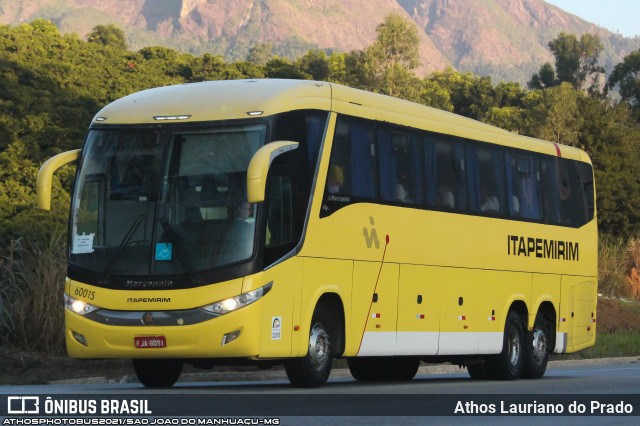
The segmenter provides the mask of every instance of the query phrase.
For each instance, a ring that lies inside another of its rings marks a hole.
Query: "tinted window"
[[[457,140],[431,135],[427,135],[424,142],[425,156],[425,171],[427,190],[428,205],[437,209],[452,210],[465,210],[467,205],[464,154],[463,144]]]
[[[589,201],[585,193],[587,191],[591,193],[589,198],[593,199],[593,188],[592,175],[589,171],[591,167],[568,159],[549,157],[542,160],[542,170],[544,191],[545,218],[548,223],[566,226],[578,227],[583,225],[594,216],[589,211],[593,212],[593,200]]]
[[[387,128],[380,128],[378,134],[380,185],[381,197],[385,200],[413,204],[422,202],[422,188],[420,176],[420,154],[418,150],[418,145],[415,135],[409,132]]]
[[[541,186],[540,167],[538,159],[535,155],[524,153],[514,153],[508,152],[505,157],[506,161],[507,199],[509,206],[509,213],[510,217],[538,220],[542,219],[541,190]]]
[[[586,220],[589,221],[594,217],[595,211],[595,194],[593,180],[593,172],[592,168],[589,164],[583,163],[578,163],[578,173],[580,182],[584,195],[586,206]]]
[[[460,138],[377,122],[339,116],[336,126],[327,179],[327,190],[320,216],[324,217],[339,209],[362,199],[391,204],[403,203],[426,206],[431,209],[483,215],[494,215],[522,221],[538,221],[563,226],[580,227],[594,217],[595,199],[592,167],[586,163]]]
[[[373,123],[341,117],[337,120],[327,180],[327,192],[336,194],[349,195],[366,198],[375,198],[377,194],[377,176],[375,157],[374,130]]]
[[[490,145],[473,144],[469,144],[467,153],[469,196],[470,207],[473,211],[488,214],[504,214],[506,211],[506,202],[504,180],[505,182],[502,155],[502,151]]]

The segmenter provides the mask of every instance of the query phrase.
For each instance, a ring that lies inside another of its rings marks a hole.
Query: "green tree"
[[[38,169],[35,163],[28,158],[29,154],[24,143],[17,141],[9,146],[6,150],[0,153],[0,244],[4,243],[10,239],[28,236],[30,241],[37,240],[40,235],[48,234],[52,223],[66,223],[70,198],[67,191],[63,189],[57,176],[54,177],[52,190],[53,194],[52,212],[45,217],[35,210],[35,181]]]
[[[621,63],[617,64],[609,77],[608,84],[608,88],[612,89],[618,85],[620,92],[622,100],[629,102],[633,109],[640,110],[640,49],[626,56]]]
[[[521,108],[508,106],[506,107],[492,107],[487,113],[483,120],[484,122],[518,134],[524,133],[524,116],[525,112]]]
[[[346,61],[347,53],[332,52],[328,58],[328,64],[329,68],[328,81],[330,81],[342,84],[348,84],[347,81],[348,80],[347,71]]]
[[[352,86],[375,92],[417,101],[420,95],[420,82],[412,71],[419,66],[419,38],[414,24],[398,14],[389,14],[376,29],[377,36],[375,42],[365,50],[351,52],[345,57],[346,77],[346,83]]]
[[[542,65],[538,73],[533,75],[531,79],[528,83],[528,87],[531,89],[542,89],[550,87],[557,85],[556,76],[553,66],[548,62]]]
[[[273,49],[274,48],[273,44],[258,44],[249,49],[249,51],[246,57],[246,61],[253,64],[263,66],[267,64],[274,56]]]
[[[270,78],[304,79],[311,79],[310,75],[302,71],[298,65],[290,62],[288,59],[276,57],[268,62],[265,66],[265,73]]]
[[[330,65],[329,58],[324,51],[316,50],[310,50],[297,61],[299,67],[301,71],[312,76],[313,80],[324,81],[329,78],[330,70]]]
[[[575,89],[568,83],[562,83],[561,85],[541,91],[535,91],[524,98],[523,102],[526,110],[524,128],[524,133],[541,139],[581,148],[578,137],[582,120],[579,114],[578,106],[579,102],[585,99],[586,95]]]
[[[494,87],[495,101],[501,107],[518,107],[522,105],[522,101],[526,93],[519,83],[513,82],[500,82]]]
[[[578,113],[583,118],[578,138],[579,143],[589,154],[593,161],[598,192],[597,205],[600,232],[613,235],[627,239],[640,233],[640,181],[637,177],[637,172],[640,168],[640,129],[627,104],[623,104],[612,106],[607,100],[596,97],[586,97],[581,100]]]
[[[422,91],[420,95],[420,103],[439,109],[447,111],[453,111],[453,107],[451,100],[450,92],[435,81],[427,77],[422,82]]]
[[[598,65],[598,58],[603,48],[602,40],[596,35],[585,33],[578,40],[575,35],[561,32],[558,37],[550,41],[548,45],[555,58],[555,80],[549,64],[543,65],[538,74],[534,75],[529,83],[531,88],[544,88],[558,85],[563,82],[568,82],[576,89],[585,89],[595,90],[599,78],[604,72],[604,68]]]
[[[491,83],[490,77],[480,77],[476,76],[471,73],[461,73],[450,68],[448,68],[443,71],[432,73],[427,79],[441,87],[449,93],[452,106],[455,113],[479,120],[483,120],[488,111],[492,108],[498,106],[495,90]]]
[[[122,29],[112,24],[107,25],[99,25],[93,28],[93,30],[88,34],[87,38],[88,42],[93,43],[100,44],[113,47],[117,49],[124,50],[128,49],[127,44],[126,37]]]
[[[374,44],[367,49],[379,67],[383,70],[388,68],[392,68],[396,65],[400,65],[410,70],[416,69],[419,65],[419,44],[420,42],[416,28],[412,21],[410,21],[398,14],[393,13],[386,16],[383,22],[376,29],[377,36]]]

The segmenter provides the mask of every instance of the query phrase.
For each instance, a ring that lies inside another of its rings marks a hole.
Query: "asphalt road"
[[[232,375],[197,375],[184,377],[172,389],[150,390],[126,380],[116,383],[65,383],[31,386],[1,386],[0,395],[35,395],[50,396],[54,399],[148,399],[153,416],[263,416],[279,418],[281,424],[351,424],[355,425],[366,424],[540,424],[638,424],[640,413],[640,360],[636,358],[552,363],[541,380],[497,381],[472,381],[466,372],[455,367],[423,367],[413,381],[399,383],[358,383],[342,370],[335,371],[327,385],[317,389],[298,389],[291,387],[281,373],[257,376],[264,380],[243,380]],[[609,416],[616,411],[626,411],[634,416]],[[581,409],[585,412],[580,416],[574,414]],[[527,416],[512,416],[524,412]]]

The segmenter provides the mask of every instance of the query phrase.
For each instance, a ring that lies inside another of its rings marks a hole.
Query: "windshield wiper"
[[[170,240],[176,247],[176,251],[177,257],[187,272],[193,284],[197,282],[194,271],[189,262],[188,258],[180,241],[178,237],[173,229],[169,223],[165,218],[159,218],[159,221]]]
[[[126,247],[132,238],[140,224],[146,217],[146,214],[141,214],[134,222],[129,229],[127,233],[121,242],[115,254],[111,259],[107,266],[103,281],[106,283],[109,277],[115,268],[121,261],[125,252]]]

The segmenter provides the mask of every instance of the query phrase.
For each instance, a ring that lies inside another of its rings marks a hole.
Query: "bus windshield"
[[[166,132],[155,129],[94,129],[90,131],[83,152],[83,158],[72,203],[72,220],[70,248],[70,265],[102,275],[104,281],[114,274],[122,276],[166,276],[187,275],[192,278],[199,272],[251,259],[254,250],[255,224],[255,209],[246,200],[246,171],[253,154],[265,143],[266,124],[252,124]]]

